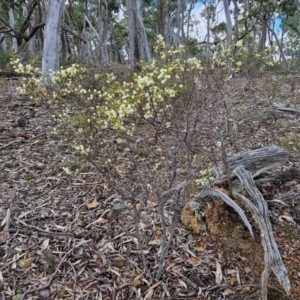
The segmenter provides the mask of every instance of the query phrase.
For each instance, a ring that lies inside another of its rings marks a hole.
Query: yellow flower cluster
[[[50,105],[51,113],[57,121],[63,132],[74,135],[78,141],[73,143],[73,147],[85,156],[91,154],[97,146],[94,142],[95,136],[104,129],[111,127],[119,131],[125,130],[124,122],[132,116],[137,114],[146,119],[154,117],[158,118],[171,108],[176,101],[194,86],[201,90],[202,85],[200,77],[209,67],[212,71],[216,66],[226,69],[230,63],[236,72],[243,67],[245,60],[249,59],[249,51],[244,47],[242,42],[238,42],[235,48],[219,46],[211,56],[210,66],[204,68],[200,60],[194,57],[187,57],[185,47],[181,45],[172,48],[168,47],[161,36],[159,36],[155,48],[154,60],[150,63],[143,65],[140,73],[133,75],[126,80],[122,80],[111,74],[95,73],[76,64],[66,68],[62,68],[57,72],[50,73],[47,80],[40,75],[40,70],[29,65],[22,65],[18,59],[13,59],[12,63],[16,72],[26,75],[23,80],[23,84],[18,91],[23,94],[27,93],[37,103],[45,102]],[[270,57],[272,52],[265,51],[255,58],[267,61],[266,57]],[[134,128],[134,124],[130,128],[126,128],[131,135]],[[170,127],[171,123],[166,121],[164,127]]]

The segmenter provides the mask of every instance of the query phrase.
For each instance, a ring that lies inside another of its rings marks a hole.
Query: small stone
[[[80,227],[85,227],[86,225],[86,223],[80,219],[77,220],[77,225]]]
[[[113,210],[109,210],[105,215],[104,218],[110,221],[115,220],[118,216],[118,215],[117,211]]]
[[[121,199],[117,198],[115,198],[112,202],[112,209],[117,211],[126,209],[127,207],[127,206],[126,202]]]
[[[137,288],[139,288],[142,284],[143,283],[139,280],[135,280],[134,282],[133,280],[133,286]]]
[[[119,267],[119,268],[124,266],[126,265],[126,261],[123,257],[119,256],[116,256],[118,257],[115,257],[113,262],[115,267]]]
[[[126,140],[119,138],[116,139],[116,144],[118,145],[122,145],[126,144]]]
[[[46,300],[50,298],[51,294],[49,289],[44,290],[40,291],[39,296],[40,299],[42,300]]]

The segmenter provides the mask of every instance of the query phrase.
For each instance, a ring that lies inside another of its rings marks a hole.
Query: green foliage
[[[0,51],[0,68],[3,70],[9,71],[11,68],[10,61],[14,59],[15,58],[15,54],[14,53],[10,51],[6,52]]]
[[[223,49],[221,47],[214,49],[209,65],[203,68],[201,61],[194,57],[183,59],[179,58],[186,52],[186,47],[169,48],[164,42],[162,37],[159,37],[155,50],[153,62],[147,64],[143,64],[141,72],[128,76],[115,76],[114,74],[98,73],[75,64],[56,73],[51,73],[51,85],[45,85],[44,79],[39,76],[40,70],[29,65],[24,66],[16,59],[12,61],[16,71],[30,76],[23,79],[23,86],[19,89],[19,93],[26,93],[35,101],[39,103],[44,102],[48,104],[52,114],[52,118],[57,121],[58,126],[52,130],[72,140],[72,147],[86,158],[96,154],[103,149],[100,142],[104,139],[105,131],[109,128],[132,135],[135,129],[135,122],[137,118],[148,121],[157,120],[165,128],[180,126],[168,117],[170,112],[180,120],[185,117],[188,106],[187,102],[191,97],[191,92],[197,90],[202,93],[211,86],[203,84],[208,72],[215,75],[217,79],[223,81],[228,80],[229,71],[233,69],[237,72],[247,62],[248,56],[246,49],[241,44],[237,44],[235,52],[230,48]],[[260,54],[258,59],[268,61],[267,55]],[[140,155],[145,155],[143,150]],[[212,80],[211,84],[216,84]]]
[[[218,33],[222,33],[226,32],[226,23],[224,22],[222,22],[220,23],[212,28],[212,30],[211,28],[212,32],[218,34]]]

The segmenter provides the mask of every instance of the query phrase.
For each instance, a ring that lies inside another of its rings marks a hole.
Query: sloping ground
[[[93,166],[84,162],[69,150],[66,143],[62,142],[50,132],[54,125],[47,118],[47,108],[34,106],[27,97],[21,97],[15,94],[15,89],[20,82],[8,79],[0,94],[1,115],[0,138],[1,187],[0,192],[0,299],[200,299],[259,299],[260,275],[263,269],[263,254],[258,228],[253,223],[256,239],[252,239],[235,212],[219,201],[214,201],[206,219],[210,230],[209,234],[194,235],[179,224],[169,251],[166,256],[161,281],[151,283],[148,275],[144,273],[141,251],[136,238],[135,217],[131,202],[117,216],[112,209],[113,200],[122,196],[115,192],[107,178],[99,176]],[[300,109],[299,98],[300,93],[299,78],[295,76],[267,76],[253,80],[242,78],[233,80],[227,88],[227,109],[234,112],[233,116],[238,128],[226,143],[228,156],[238,152],[272,144],[286,148],[295,157],[285,168],[300,168],[297,157],[300,147],[299,116],[296,112],[278,111],[274,105],[279,103]],[[276,240],[288,271],[292,286],[290,298],[285,297],[276,278],[272,278],[270,285],[270,299],[300,299],[300,182],[296,179],[284,185],[261,184],[260,189],[268,203],[273,223]],[[146,264],[152,274],[157,270],[161,236],[161,223],[158,206],[155,198],[136,206],[140,216],[140,238],[143,244]],[[128,151],[126,141],[110,132],[111,145],[121,153]],[[148,149],[141,141],[157,139],[142,130],[133,142],[139,141],[139,149]],[[194,188],[184,194],[186,201],[198,190]],[[166,223],[170,221],[172,211],[171,207],[165,211]],[[146,150],[140,150],[135,153],[142,160]],[[155,145],[150,144],[150,151],[158,151]],[[69,169],[73,172],[68,175],[65,170]]]

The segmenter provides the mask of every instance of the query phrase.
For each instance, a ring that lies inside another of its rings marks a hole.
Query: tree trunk
[[[140,58],[140,54],[138,40],[137,16],[137,9],[136,0],[126,0],[127,12],[128,16],[129,30],[129,54],[130,66],[131,72],[140,71],[139,62]]]
[[[109,61],[108,53],[107,49],[108,31],[108,8],[105,0],[105,4],[100,0],[99,7],[99,52],[100,64],[100,68],[102,68],[108,65]]]
[[[164,4],[164,0],[157,0],[158,19],[158,34],[162,35],[165,39],[165,21]]]
[[[0,44],[0,51],[4,53],[8,52],[7,51],[7,44],[5,38],[5,37],[1,32],[0,34],[0,41],[2,41]]]
[[[13,10],[10,6],[9,11],[9,23],[11,28],[15,28],[15,24],[13,12]],[[12,48],[15,53],[18,53],[18,47],[17,40],[16,38],[12,38]]]
[[[227,34],[227,43],[230,44],[232,43],[232,22],[229,9],[229,4],[228,0],[223,0],[225,16],[226,18]]]
[[[55,0],[50,0],[48,10],[45,28],[45,35],[43,52],[42,65],[42,75],[48,75],[49,71],[59,71],[59,46],[60,36],[59,32],[61,27],[62,16],[63,14],[65,1]]]
[[[279,40],[277,35],[273,29],[267,24],[268,26],[269,31],[270,31],[275,39],[277,45],[282,59],[283,65],[286,72],[288,69],[288,63],[285,56],[282,45]]]
[[[261,36],[259,44],[259,51],[264,51],[265,49],[267,35],[267,31],[269,19],[268,18],[266,13],[263,18],[262,30],[261,31]]]
[[[234,42],[236,43],[238,41],[239,37],[239,26],[238,21],[239,9],[238,5],[237,0],[233,0],[234,8]]]
[[[142,15],[142,9],[140,1],[137,1],[137,18],[141,32],[142,42],[142,47],[144,51],[147,61],[150,62],[151,60],[151,56],[148,44],[148,42],[145,28]]]

